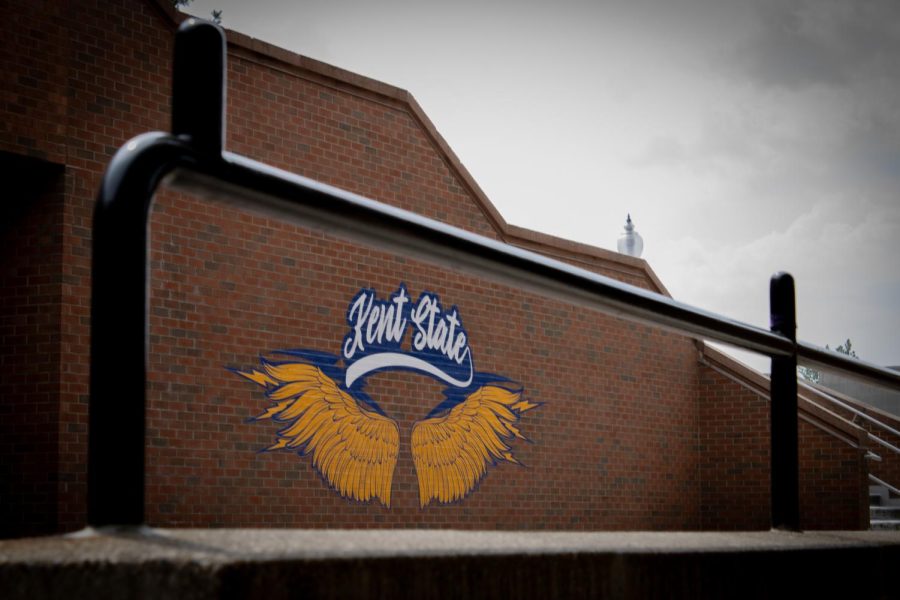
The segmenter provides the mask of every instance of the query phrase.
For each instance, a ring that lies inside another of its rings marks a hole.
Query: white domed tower
[[[641,236],[635,229],[629,212],[623,233],[619,237],[617,243],[617,250],[620,253],[639,258],[643,250],[643,240]]]

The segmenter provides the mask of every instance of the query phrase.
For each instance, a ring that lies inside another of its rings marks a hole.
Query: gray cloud
[[[758,26],[748,39],[734,50],[729,66],[737,69],[739,78],[746,76],[760,85],[798,89],[812,85],[843,86],[855,81],[877,79],[881,77],[896,77],[900,46],[900,4],[892,0],[831,1],[796,0],[790,1],[773,0],[757,4]]]

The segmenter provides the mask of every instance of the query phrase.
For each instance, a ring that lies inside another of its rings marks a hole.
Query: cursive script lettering
[[[387,300],[378,299],[374,289],[366,288],[359,291],[349,303],[346,318],[349,329],[343,340],[342,353],[348,366],[346,382],[348,386],[370,371],[391,368],[406,368],[427,373],[458,387],[464,387],[470,383],[474,372],[467,334],[456,306],[447,311],[442,308],[438,295],[423,291],[415,302],[411,302],[406,286],[402,284]],[[401,348],[407,329],[413,331],[409,350]]]
[[[343,352],[345,359],[351,359],[357,352],[364,353],[367,346],[382,346],[386,344],[399,346],[407,328],[407,320],[405,307],[409,300],[405,286],[402,285],[389,301],[376,300],[375,289],[362,289],[351,302],[347,314],[347,321],[352,330],[344,337]]]
[[[468,352],[465,332],[455,330],[460,324],[456,307],[452,309],[450,313],[444,314],[437,298],[427,293],[423,293],[412,312],[411,319],[417,330],[413,338],[413,348],[419,351],[426,349],[431,350],[438,350],[445,356],[461,365]]]

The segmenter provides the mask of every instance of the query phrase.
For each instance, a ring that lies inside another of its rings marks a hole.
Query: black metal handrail
[[[144,520],[144,471],[147,351],[148,347],[148,214],[156,188],[165,179],[175,187],[290,219],[342,236],[477,274],[634,321],[766,354],[772,357],[772,525],[777,528],[799,530],[797,458],[796,360],[814,366],[826,366],[900,389],[900,374],[795,341],[794,286],[790,274],[776,274],[771,282],[771,331],[757,328],[591,272],[223,151],[226,42],[222,30],[210,22],[189,19],[178,29],[175,46],[172,133],[146,133],[131,140],[116,153],[106,171],[95,207],[92,275],[90,428],[88,474],[88,523],[93,526],[142,524]]]

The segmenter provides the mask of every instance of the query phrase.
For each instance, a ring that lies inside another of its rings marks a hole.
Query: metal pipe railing
[[[295,220],[327,232],[497,280],[634,321],[762,353],[773,357],[772,414],[773,527],[799,530],[796,465],[796,366],[798,357],[835,367],[900,389],[900,374],[821,352],[813,346],[795,342],[793,279],[784,273],[774,276],[771,289],[772,331],[757,328],[591,272],[326,185],[224,151],[225,34],[212,23],[189,19],[179,28],[175,45],[172,134],[150,133],[135,137],[116,153],[106,171],[95,207],[92,276],[90,433],[88,475],[88,522],[92,525],[141,525],[144,521],[144,453],[148,327],[148,213],[157,186],[165,179],[181,189]]]
[[[876,484],[884,487],[896,495],[900,496],[900,489],[890,484],[871,474],[869,474],[868,479],[872,482]]]
[[[867,421],[873,425],[899,438],[900,438],[900,431],[843,401],[837,398],[833,395],[815,386],[800,381],[802,387],[807,389],[813,392],[820,397],[851,413],[855,416]]]
[[[866,432],[867,434],[867,439],[876,443],[890,450],[896,454],[900,454],[900,448],[897,447],[882,439],[875,435],[870,432]]]

